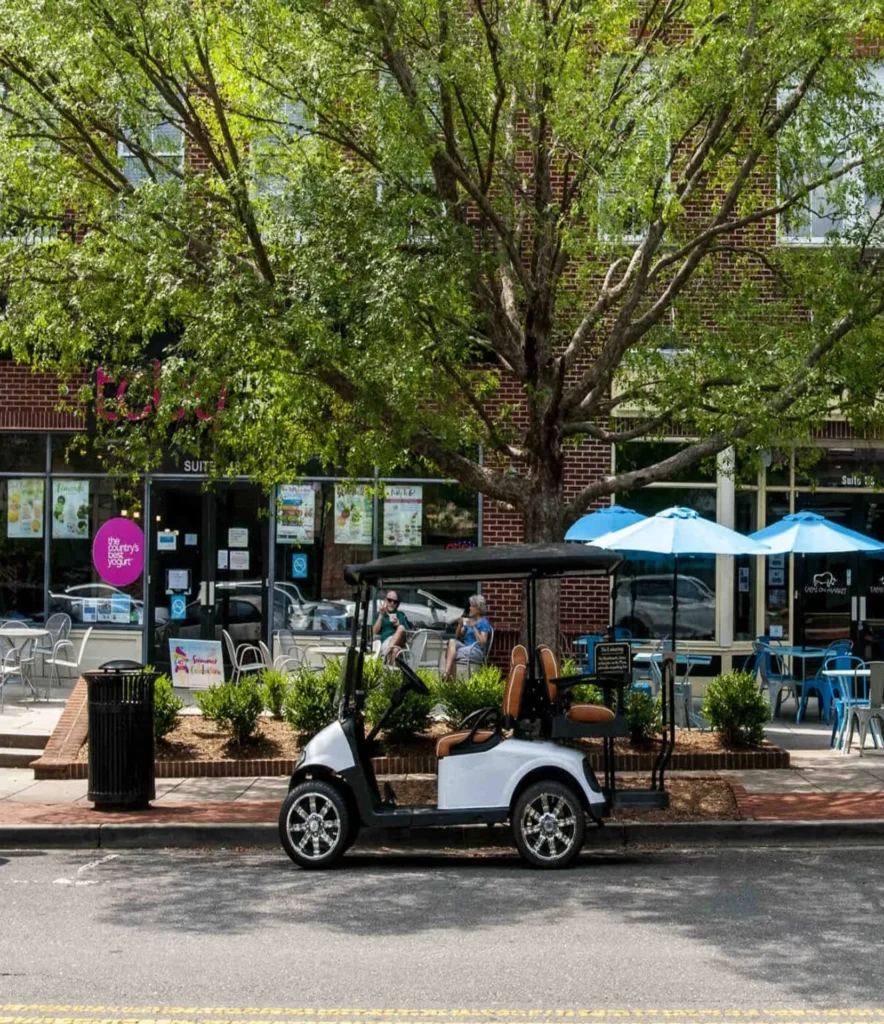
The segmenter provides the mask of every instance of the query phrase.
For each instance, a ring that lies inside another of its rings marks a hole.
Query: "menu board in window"
[[[316,495],[313,484],[304,485],[282,485],[278,489],[277,524],[277,542],[307,545],[314,543]]]
[[[384,508],[383,546],[420,547],[422,538],[421,531],[423,504],[421,486],[408,486],[388,485],[385,490]]]
[[[52,492],[52,539],[89,539],[89,480],[54,480]]]
[[[31,478],[9,479],[8,484],[7,538],[24,538],[41,539],[43,535],[43,525],[44,515],[43,502],[44,492],[42,479]]]
[[[336,484],[334,513],[335,517],[335,543],[342,545],[370,545],[372,541],[373,516],[372,497],[365,485],[348,486]]]

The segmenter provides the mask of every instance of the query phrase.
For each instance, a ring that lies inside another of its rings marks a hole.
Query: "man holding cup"
[[[377,618],[371,630],[381,640],[380,655],[389,663],[393,663],[401,650],[405,645],[406,631],[412,628],[407,616],[399,610],[399,597],[397,593],[391,590],[387,594],[385,599],[379,602]]]

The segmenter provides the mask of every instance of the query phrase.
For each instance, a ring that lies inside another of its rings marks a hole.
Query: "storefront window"
[[[786,639],[790,637],[789,618],[789,559],[785,554],[770,555],[764,559],[765,571],[765,610],[764,633],[774,639]],[[766,497],[766,524],[771,525],[789,514],[790,497],[788,493],[769,492]]]
[[[386,483],[380,502],[379,556],[388,556],[428,547],[447,549],[474,547],[478,545],[478,495],[457,485],[441,483],[415,484]],[[464,582],[453,584],[435,584],[420,588],[398,588],[403,610],[414,627],[451,624],[466,611],[469,596],[476,592],[476,582]]]
[[[668,556],[630,554],[624,559],[618,570],[614,594],[614,620],[616,625],[630,630],[634,637],[647,638],[671,637],[674,560]],[[716,564],[714,556],[680,556],[678,562],[676,635],[678,639],[711,640],[715,638],[716,603],[715,598]],[[716,519],[716,493],[714,489],[661,487],[644,489],[618,496],[617,502],[649,516],[674,505],[693,508],[701,515],[712,520]]]
[[[734,558],[734,639],[738,641],[743,640],[751,640],[755,638],[755,584],[757,559],[750,556],[739,556]],[[753,491],[737,493],[735,497],[735,529],[746,536],[757,529],[757,493]]]
[[[353,613],[353,587],[344,581],[344,566],[368,561],[373,557],[374,497],[372,484],[354,484],[309,482],[278,488],[275,563],[274,621],[282,621],[286,629],[314,631],[343,631],[349,629]]]
[[[82,439],[79,435],[57,434],[51,437],[51,467],[53,472],[60,473],[101,473],[106,471],[105,461],[101,452],[96,452],[91,441]]]
[[[686,448],[689,444],[664,441],[636,441],[615,445],[615,465],[617,473],[627,472],[652,466]],[[694,464],[668,478],[673,482],[716,482],[717,470],[714,457]]]
[[[58,612],[69,614],[74,625],[128,626],[143,624],[143,584],[141,578],[126,586],[115,586],[101,578],[93,562],[92,543],[99,528],[111,519],[130,516],[137,522],[138,512],[116,498],[112,480],[105,478],[56,478],[52,479],[47,524],[50,531],[49,600],[50,614]]]
[[[32,434],[21,434],[3,433],[0,445],[0,472],[44,472],[46,461],[46,435]]]
[[[44,542],[45,520],[44,479],[31,477],[17,478],[0,478],[0,619],[27,619],[42,621],[44,613]]]

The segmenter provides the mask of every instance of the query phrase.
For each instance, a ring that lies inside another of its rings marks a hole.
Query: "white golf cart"
[[[613,806],[667,806],[664,777],[673,741],[671,672],[663,689],[664,738],[648,790],[617,790],[615,777],[614,738],[629,734],[620,709],[628,675],[559,678],[553,651],[536,645],[536,580],[545,578],[608,576],[620,560],[614,553],[583,545],[547,544],[480,548],[461,551],[429,551],[390,557],[346,568],[345,579],[356,585],[358,614],[354,618],[350,645],[342,670],[338,720],[318,733],[302,752],[279,817],[281,843],[291,859],[304,868],[325,868],[336,862],[355,841],[361,826],[399,829],[418,826],[454,826],[511,822],[515,844],[524,859],[535,867],[558,868],[569,865],[582,849],[587,819],[600,825]],[[476,580],[520,580],[525,582],[528,644],[514,648],[502,708],[486,708],[469,716],[458,730],[438,740],[438,791],[436,806],[398,806],[389,788],[382,796],[372,766],[377,737],[386,719],[412,689],[426,694],[428,688],[403,659],[397,663],[403,679],[382,719],[365,735],[362,672],[368,637],[368,613],[372,588]],[[578,750],[554,740],[601,736],[604,750],[604,785],[600,785],[588,759]],[[605,687],[605,705],[575,704],[568,698],[574,684],[593,680]]]

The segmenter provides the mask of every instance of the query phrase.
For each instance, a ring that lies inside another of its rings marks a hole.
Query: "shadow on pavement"
[[[303,927],[346,944],[348,937],[409,937],[436,931],[489,933],[525,925],[540,926],[552,916],[574,928],[591,929],[594,915],[603,915],[606,925],[635,926],[636,941],[664,943],[667,930],[683,942],[699,942],[734,971],[787,988],[806,1003],[826,1000],[826,978],[836,979],[840,999],[875,1000],[874,972],[857,971],[880,941],[880,848],[840,848],[817,850],[654,851],[584,856],[575,868],[562,872],[534,872],[513,856],[365,854],[349,855],[337,870],[315,873],[299,871],[284,857],[246,851],[222,853],[130,853],[101,866],[104,892],[112,895],[99,912],[116,925],[181,932],[243,934],[265,925]]]

